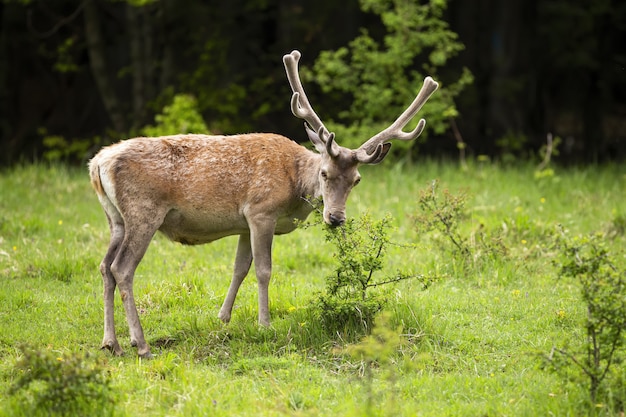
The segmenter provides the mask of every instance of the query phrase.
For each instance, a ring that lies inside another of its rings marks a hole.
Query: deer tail
[[[102,185],[100,174],[100,168],[98,163],[95,158],[90,161],[89,166],[89,173],[92,187],[93,187],[97,194],[102,195],[106,195]]]

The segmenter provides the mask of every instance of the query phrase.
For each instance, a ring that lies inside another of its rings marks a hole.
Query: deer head
[[[301,83],[298,70],[298,62],[301,56],[300,51],[294,50],[290,54],[284,55],[283,60],[289,82],[293,93],[291,101],[291,110],[295,116],[305,121],[305,130],[311,142],[322,157],[319,174],[320,189],[324,205],[323,216],[325,222],[332,226],[340,226],[346,221],[345,208],[347,199],[351,190],[361,180],[358,170],[359,164],[376,164],[381,162],[388,153],[391,147],[391,140],[409,141],[418,138],[425,126],[425,120],[421,119],[414,130],[408,133],[402,130],[416,114],[439,86],[431,77],[426,77],[419,93],[409,107],[386,129],[375,135],[366,141],[356,150],[348,149],[337,144],[334,133],[329,132],[311,106]]]

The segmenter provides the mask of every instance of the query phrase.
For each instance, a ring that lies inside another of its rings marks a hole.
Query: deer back
[[[184,135],[149,138],[137,138],[124,141],[103,149],[92,159],[90,171],[95,188],[101,199],[107,198],[119,213],[125,223],[142,220],[142,216],[151,216],[158,212],[165,213],[165,218],[160,230],[173,240],[191,244],[208,242],[227,235],[244,233],[248,228],[248,219],[252,216],[263,216],[279,225],[277,233],[285,233],[293,229],[293,218],[308,214],[303,197],[316,195],[316,173],[309,175],[308,171],[314,170],[319,156],[285,137],[273,134],[249,134],[230,136]]]

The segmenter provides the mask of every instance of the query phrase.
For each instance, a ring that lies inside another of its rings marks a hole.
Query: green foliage
[[[155,115],[155,120],[156,124],[147,126],[142,129],[142,134],[146,136],[161,136],[188,133],[208,133],[208,129],[201,115],[198,110],[196,98],[182,93],[174,96],[171,104],[164,107],[161,114]]]
[[[368,138],[387,127],[412,101],[425,76],[430,75],[440,82],[437,69],[443,66],[464,47],[442,18],[447,4],[444,0],[431,1],[423,4],[402,0],[363,0],[360,5],[363,10],[379,15],[387,32],[382,43],[376,40],[365,30],[347,46],[334,51],[323,51],[316,61],[312,71],[302,73],[321,86],[322,92],[348,96],[352,104],[327,122],[328,128],[336,132],[339,142],[344,146],[355,148]],[[454,98],[473,80],[471,73],[465,68],[456,81],[447,84],[429,100],[428,105],[423,108],[419,116],[428,120],[427,129],[440,134],[448,129],[448,118],[457,114]],[[413,129],[419,120],[413,120],[407,129]],[[397,143],[403,149],[407,149],[411,144]],[[419,67],[415,62],[426,61]]]
[[[45,160],[49,162],[67,162],[74,159],[82,159],[87,153],[91,146],[93,146],[93,141],[88,139],[82,140],[77,140],[69,141],[62,136],[54,135],[43,137],[43,145],[46,150],[43,155]]]
[[[158,1],[160,0],[116,0],[119,1],[125,1],[129,4],[135,7],[140,7],[149,5]]]
[[[243,130],[249,130],[250,126],[239,126],[236,121],[241,113],[242,105],[248,98],[249,93],[248,89],[252,87],[249,83],[245,86],[230,77],[236,76],[229,65],[227,52],[229,48],[227,41],[220,38],[219,34],[215,34],[212,38],[195,47],[193,52],[197,55],[198,62],[192,73],[183,79],[182,88],[188,91],[194,91],[198,100],[198,109],[205,114],[210,114],[210,130],[221,132],[237,132]],[[262,111],[259,107],[254,111]],[[245,118],[249,120],[249,115]]]
[[[534,178],[538,181],[542,181],[547,179],[551,179],[555,178],[555,171],[551,168],[545,168],[540,170],[536,170],[534,173]]]
[[[59,355],[49,350],[39,350],[23,347],[21,359],[17,363],[15,368],[19,375],[16,381],[9,390],[9,394],[17,398],[22,415],[49,416],[74,416],[79,415],[112,416],[115,404],[113,392],[110,386],[110,379],[105,372],[103,366],[87,356],[83,357],[69,354]]]
[[[369,368],[375,364],[383,366],[391,363],[398,350],[405,342],[402,337],[402,328],[393,328],[391,322],[391,317],[389,313],[382,313],[376,319],[370,335],[364,336],[362,340],[356,344],[348,345],[345,350],[354,359],[365,362]]]
[[[507,134],[496,140],[496,145],[500,150],[504,162],[513,162],[517,157],[526,156],[521,154],[526,148],[526,143],[528,142],[528,138],[524,133],[509,131]]]
[[[438,181],[431,182],[431,186],[420,191],[418,203],[419,212],[416,218],[416,224],[420,232],[428,232],[435,231],[439,233],[452,244],[452,251],[459,254],[464,257],[468,257],[472,254],[467,238],[462,235],[459,229],[460,222],[464,219],[468,217],[465,207],[467,196],[463,193],[456,195],[451,194],[446,188],[440,196],[438,189]]]
[[[336,249],[334,256],[337,262],[334,273],[326,278],[326,292],[320,295],[317,302],[317,310],[325,327],[332,333],[346,328],[369,329],[376,314],[384,306],[384,297],[380,294],[374,293],[367,290],[373,286],[372,280],[374,273],[382,269],[385,252],[385,247],[389,242],[387,232],[389,217],[379,221],[373,221],[366,215],[358,219],[348,219],[343,228],[334,228],[326,227],[326,240],[333,243]]]
[[[387,301],[383,294],[373,291],[374,288],[412,278],[418,278],[425,288],[431,282],[421,276],[413,275],[398,271],[393,275],[379,280],[375,279],[375,274],[383,269],[386,252],[390,243],[388,234],[392,218],[388,215],[380,220],[372,220],[368,213],[360,217],[348,219],[343,227],[333,228],[326,226],[326,240],[334,244],[336,252],[334,254],[337,264],[333,273],[326,278],[326,292],[320,295],[317,301],[317,311],[326,329],[332,333],[348,329],[369,331],[377,313],[381,310]]]
[[[62,162],[63,163],[84,162],[90,150],[102,143],[101,138],[97,136],[92,138],[75,138],[70,140],[58,135],[49,135],[45,129],[41,128],[38,133],[43,136],[42,142],[45,149],[43,155],[45,161],[52,163]]]
[[[478,230],[471,234],[465,232],[461,227],[463,222],[470,218],[466,205],[468,198],[467,194],[463,192],[455,195],[451,193],[446,189],[439,193],[438,188],[438,181],[431,182],[431,186],[420,191],[418,202],[418,212],[415,217],[417,229],[421,233],[433,233],[435,240],[441,248],[450,252],[453,257],[460,259],[464,266],[472,265],[481,259],[497,257],[506,253],[506,248],[499,237],[488,230],[481,224]]]
[[[559,146],[562,142],[561,138],[557,136],[555,138],[550,132],[547,136],[547,143],[541,147],[539,151],[539,154],[542,160],[535,171],[534,176],[538,181],[542,181],[546,179],[553,179],[557,178],[554,171],[550,166],[550,163],[553,156],[559,156]]]
[[[562,143],[562,138],[558,136],[552,137],[551,133],[547,144],[542,145],[539,151],[539,156],[543,159],[549,161],[552,156],[559,156],[560,153],[559,148]]]
[[[146,126],[139,132],[145,136],[159,136],[189,133],[208,133],[208,129],[199,111],[196,99],[190,95],[180,94],[173,96],[171,103],[163,107],[161,113],[155,116],[155,124]],[[90,151],[103,143],[102,138],[98,136],[91,138],[75,138],[70,140],[58,135],[49,135],[45,129],[40,129],[39,134],[43,136],[43,143],[45,150],[43,155],[45,160],[49,162],[84,162]]]
[[[617,267],[615,260],[604,243],[605,236],[598,233],[586,236],[569,237],[562,229],[556,239],[556,246],[559,252],[557,263],[560,277],[574,279],[579,288],[582,301],[586,308],[586,316],[584,321],[585,339],[582,343],[582,347],[558,348],[553,349],[581,371],[575,378],[581,381],[587,380],[591,404],[604,400],[615,380],[605,381],[616,376],[611,369],[614,365],[622,369],[626,358],[624,346],[625,341],[624,332],[626,328],[626,269]],[[623,407],[626,403],[626,396],[622,396],[616,406]],[[549,357],[558,369],[562,364],[554,360],[554,353]]]
[[[394,415],[398,410],[394,410],[395,398],[383,409],[379,408],[381,395],[378,395],[374,378],[374,369],[381,369],[385,371],[383,376],[393,386],[397,377],[393,364],[398,351],[407,342],[402,336],[402,327],[394,328],[391,323],[391,314],[382,312],[376,319],[370,335],[365,336],[359,343],[347,346],[344,351],[354,359],[361,362],[363,366],[363,373],[362,380],[365,391],[365,407],[363,411],[365,416],[384,415]]]
[[[76,61],[76,56],[78,55],[76,43],[76,39],[72,37],[66,39],[57,46],[56,61],[53,67],[55,71],[62,73],[71,73],[79,71],[79,67]]]
[[[606,227],[606,233],[608,237],[612,238],[623,237],[626,233],[626,213],[619,213],[614,210],[612,218]]]

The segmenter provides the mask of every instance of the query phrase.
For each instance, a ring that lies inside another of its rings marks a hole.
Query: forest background
[[[280,133],[300,142],[306,139],[300,122],[289,113],[290,93],[281,61],[282,55],[298,48],[303,54],[301,64],[311,102],[323,119],[355,128],[346,132],[360,132],[358,124],[394,117],[409,103],[421,84],[410,74],[428,75],[430,69],[442,84],[442,96],[449,102],[430,111],[431,130],[410,152],[437,155],[457,155],[459,148],[471,155],[528,157],[539,153],[549,133],[558,139],[559,160],[566,163],[623,160],[626,152],[626,45],[623,41],[626,24],[626,3],[615,0],[432,0],[428,2],[405,0],[241,0],[205,2],[194,0],[0,0],[0,166],[58,156],[80,164],[102,145],[138,134],[179,94],[188,94],[210,133],[229,134],[256,131]],[[367,115],[368,108],[355,108],[355,103],[388,96],[399,96],[376,106],[389,109],[388,114]],[[352,72],[359,64],[359,50],[365,66],[378,69],[379,73]],[[394,90],[395,70],[405,75],[408,82],[395,84],[405,95]],[[337,82],[342,71],[356,79]],[[411,44],[411,36],[421,36],[420,44]],[[375,82],[366,90],[369,75]],[[357,91],[371,92],[360,98]],[[387,84],[375,84],[388,77]]]

